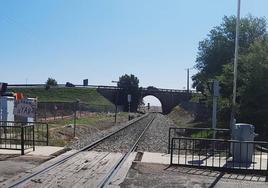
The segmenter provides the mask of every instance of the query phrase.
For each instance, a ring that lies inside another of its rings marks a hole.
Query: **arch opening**
[[[152,95],[149,95],[142,98],[142,100],[140,107],[139,105],[139,110],[145,112],[156,112],[161,113],[163,112],[162,108],[162,104],[160,100],[156,97]]]

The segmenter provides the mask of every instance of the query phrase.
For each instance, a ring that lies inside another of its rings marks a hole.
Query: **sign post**
[[[76,135],[76,123],[77,115],[77,111],[79,104],[80,101],[78,100],[76,100],[74,104],[74,135],[73,136],[75,139]]]
[[[128,94],[127,98],[128,97],[129,111],[129,121],[131,119],[130,116],[130,110],[131,98],[131,94]]]

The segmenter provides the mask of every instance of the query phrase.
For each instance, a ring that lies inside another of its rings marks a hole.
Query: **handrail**
[[[185,137],[174,137],[176,138],[172,138],[172,140],[177,140],[181,139],[190,140],[194,140],[209,141],[225,142],[237,143],[241,143],[256,144],[268,144],[268,142],[262,141],[241,141],[237,140],[225,139],[221,139],[205,138],[201,138]]]
[[[195,127],[197,128],[193,127],[170,127],[170,129],[180,129],[195,130],[208,130],[223,131],[230,131],[230,129],[218,128],[213,128],[215,129],[211,128],[201,128]]]

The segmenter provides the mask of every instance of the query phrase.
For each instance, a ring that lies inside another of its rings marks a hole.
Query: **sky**
[[[186,69],[194,67],[198,49],[198,43],[206,38],[210,30],[221,23],[224,16],[236,15],[237,0],[130,0],[7,0],[0,0],[0,82],[6,82],[11,84],[20,83],[44,83],[48,77],[54,78],[60,83],[70,82],[76,84],[82,84],[82,79],[88,79],[91,85],[113,85],[112,80],[117,80],[122,74],[133,74],[139,78],[141,87],[153,86],[163,88],[186,89]],[[250,15],[268,18],[268,0],[241,0],[241,16]],[[191,69],[190,76],[194,74],[197,70]]]

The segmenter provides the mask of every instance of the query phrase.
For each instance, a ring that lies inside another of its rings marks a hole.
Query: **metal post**
[[[129,113],[128,117],[129,115],[129,121],[131,119],[130,116],[130,101],[129,103],[129,108],[128,115]]]
[[[217,117],[216,119],[217,107],[217,97],[215,96],[213,96],[213,105],[212,120],[212,127],[213,135],[213,139],[215,139],[215,133],[216,125]]]
[[[174,143],[174,138],[172,138],[171,144],[171,148],[170,161],[170,165],[173,165],[173,148],[174,144],[173,141]]]
[[[118,101],[118,89],[116,92],[116,101],[115,108],[116,106],[115,111],[115,124],[117,121],[117,116],[118,104],[117,105]]]
[[[21,126],[21,155],[24,155],[24,127],[22,123]]]
[[[48,124],[46,122],[46,126],[47,138],[46,143],[48,147],[49,144],[49,133]]]
[[[170,152],[170,144],[171,130],[172,128],[170,126],[169,131],[169,132],[168,136],[169,134],[168,139],[168,155]]]
[[[215,133],[217,119],[216,115],[217,117],[217,97],[219,97],[219,91],[220,87],[219,86],[219,82],[216,80],[214,80],[213,83],[213,105],[212,120],[212,125],[213,135],[213,139],[215,139]]]
[[[47,103],[45,101],[44,105],[45,103],[45,123],[47,120]]]
[[[78,101],[77,101],[73,104],[75,105],[74,108],[74,133],[73,137],[77,136],[76,135],[76,117],[77,105]]]
[[[129,115],[129,121],[130,119],[130,110],[131,100],[132,102],[131,98],[131,94],[128,94],[127,98],[129,105],[129,113],[128,111]]]
[[[235,119],[236,107],[236,98],[237,80],[237,65],[238,57],[239,39],[239,34],[240,16],[240,11],[241,1],[239,0],[237,2],[237,12],[236,27],[236,31],[235,46],[235,50],[234,67],[234,74],[233,87],[233,91],[232,108],[231,112],[230,129],[232,130],[234,123]]]
[[[33,135],[32,133],[33,139],[33,151],[35,151],[35,132],[34,134],[35,130],[35,127],[34,129],[35,124],[32,125]]]

